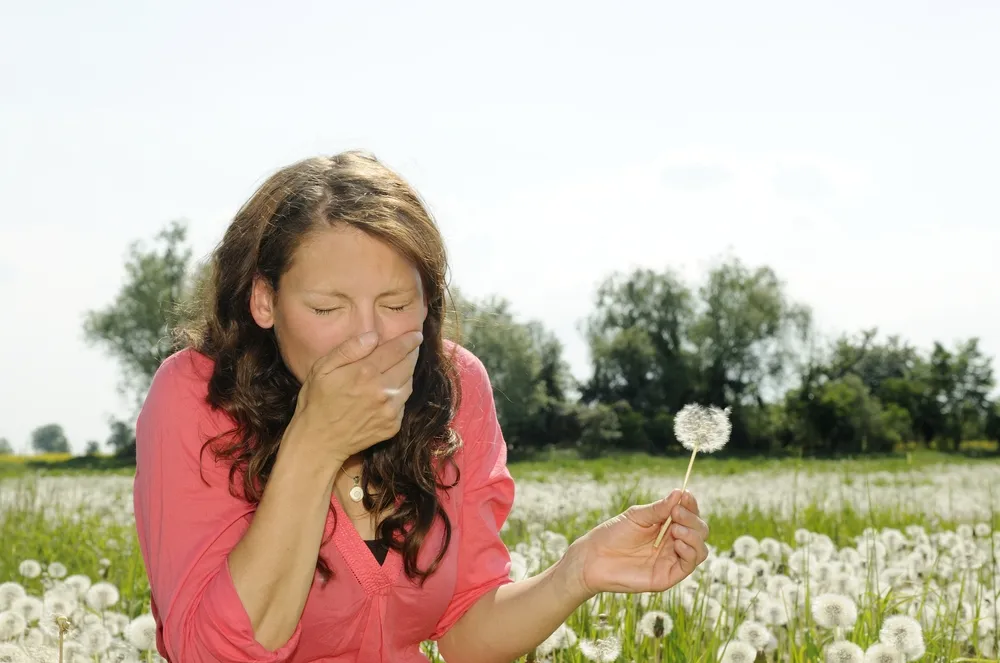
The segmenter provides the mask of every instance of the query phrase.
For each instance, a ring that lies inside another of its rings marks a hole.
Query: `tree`
[[[69,453],[71,449],[62,427],[58,424],[49,424],[36,428],[31,434],[31,444],[36,453]]]
[[[90,456],[94,456],[99,454],[100,450],[100,445],[98,441],[94,440],[91,440],[87,442],[85,450],[85,455]]]
[[[0,437],[0,455],[14,455],[14,450],[12,446],[7,438]]]
[[[111,431],[105,444],[111,449],[116,456],[135,457],[135,437],[134,428],[124,421],[113,417],[108,420]]]
[[[763,405],[768,387],[773,394],[784,391],[792,359],[807,340],[811,327],[811,311],[805,306],[791,301],[786,294],[784,285],[770,267],[748,268],[735,258],[710,270],[706,283],[699,290],[700,310],[690,330],[691,341],[696,348],[697,368],[701,381],[699,388],[700,395],[705,402],[738,406],[750,404]]]
[[[996,452],[1000,455],[1000,400],[992,403],[987,416],[984,428],[984,433],[987,440],[998,442]]]
[[[956,345],[954,351],[947,350],[940,343],[936,343],[930,357],[930,384],[933,397],[939,405],[944,423],[942,438],[952,450],[957,450],[961,440],[983,435],[991,404],[989,397],[995,384],[991,357],[985,356],[979,348],[978,339],[974,338]]]
[[[807,453],[832,454],[883,453],[891,451],[904,437],[911,425],[908,413],[900,407],[892,404],[885,408],[875,397],[857,374],[849,373],[845,376],[815,384],[805,399],[797,390],[790,391],[786,401],[792,424],[795,428],[794,445]]]
[[[553,335],[536,322],[521,323],[515,319],[510,302],[500,297],[489,297],[476,301],[463,297],[457,289],[453,289],[451,306],[459,313],[460,334],[453,329],[447,335],[457,339],[481,360],[489,373],[495,398],[498,417],[509,445],[517,451],[560,442],[566,414],[564,396],[570,385],[568,368],[561,356],[562,346]]]
[[[156,235],[158,247],[147,251],[140,242],[131,243],[125,269],[126,281],[112,304],[103,309],[87,312],[84,323],[84,338],[90,345],[100,345],[119,362],[123,376],[119,388],[122,394],[131,397],[136,407],[140,404],[160,363],[175,350],[170,332],[178,317],[178,307],[190,289],[189,265],[192,253],[185,245],[187,231],[185,223],[175,221]]]
[[[581,389],[581,402],[586,403],[605,403],[619,409],[621,435],[616,438],[620,447],[646,451],[661,451],[674,441],[671,429],[663,426],[671,412],[676,412],[692,395],[692,375],[690,369],[690,347],[687,339],[693,316],[691,292],[673,271],[656,272],[649,269],[637,269],[628,274],[616,273],[601,282],[596,294],[594,311],[585,322],[582,329],[589,345],[593,369],[592,377]]]

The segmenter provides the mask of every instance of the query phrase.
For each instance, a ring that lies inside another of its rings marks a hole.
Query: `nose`
[[[375,331],[378,335],[380,344],[385,337],[385,333],[384,324],[380,316],[377,315],[374,303],[358,305],[354,308],[353,335],[357,336],[370,331]]]

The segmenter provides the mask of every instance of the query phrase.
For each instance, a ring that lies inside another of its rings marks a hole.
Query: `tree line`
[[[517,319],[511,302],[501,297],[469,298],[453,287],[448,333],[482,359],[491,376],[499,417],[513,458],[552,448],[572,449],[588,457],[621,450],[665,455],[682,451],[672,432],[673,415],[691,401],[732,407],[733,434],[725,453],[821,455],[886,453],[911,444],[957,452],[965,441],[1000,440],[1000,401],[994,395],[993,358],[984,354],[976,337],[921,350],[898,336],[882,336],[873,328],[825,340],[815,327],[809,306],[791,299],[783,282],[769,266],[749,266],[733,257],[712,266],[701,285],[688,284],[673,270],[638,269],[609,275],[596,289],[593,309],[579,327],[589,349],[592,372],[586,380],[571,375],[560,340],[539,321]],[[138,241],[130,246],[124,286],[108,307],[87,313],[84,338],[107,351],[121,367],[121,391],[132,399],[136,413],[159,362],[176,349],[169,342],[176,309],[195,285],[202,269],[193,263],[184,223],[173,222],[156,236],[156,246],[148,248]],[[125,455],[135,447],[130,423],[113,418],[107,445]]]

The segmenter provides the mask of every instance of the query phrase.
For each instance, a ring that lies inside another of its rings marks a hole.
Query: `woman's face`
[[[286,365],[300,382],[304,381],[314,363],[346,340],[371,330],[378,332],[380,345],[408,331],[422,331],[427,314],[427,307],[421,279],[415,266],[386,244],[351,226],[338,225],[314,233],[298,248],[286,273],[280,278],[277,296],[262,278],[255,281],[251,299],[251,314],[261,328],[274,328],[279,347]]]

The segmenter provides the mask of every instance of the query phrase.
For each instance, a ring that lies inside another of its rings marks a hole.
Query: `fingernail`
[[[675,530],[677,536],[685,536],[691,531],[686,527],[681,525],[677,525]]]

